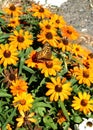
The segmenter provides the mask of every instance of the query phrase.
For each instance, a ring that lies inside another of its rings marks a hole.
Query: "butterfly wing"
[[[43,49],[41,51],[37,52],[37,60],[50,60],[52,55],[51,49],[48,43],[46,43],[45,45],[44,43]]]

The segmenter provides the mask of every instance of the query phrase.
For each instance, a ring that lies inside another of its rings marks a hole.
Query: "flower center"
[[[53,38],[53,36],[51,32],[47,32],[46,36],[47,40],[48,38],[49,40]]]
[[[83,77],[88,78],[89,76],[89,75],[88,71],[83,71]]]
[[[31,58],[33,62],[38,62],[37,55],[39,54],[37,52],[34,54],[33,55]]]
[[[39,12],[42,13],[44,12],[44,8],[40,7]]]
[[[52,68],[53,64],[51,61],[46,61],[45,63],[47,68]]]
[[[67,38],[63,38],[62,41],[64,45],[68,45],[68,39]]]
[[[56,22],[58,25],[60,22],[60,20],[57,19]]]
[[[71,34],[73,33],[69,30],[67,30],[68,35],[69,34]]]
[[[22,36],[18,36],[17,39],[18,42],[23,42],[24,41],[24,37]]]
[[[9,9],[12,11],[15,11],[16,9],[16,7],[12,4]]]
[[[76,51],[79,51],[79,48],[76,48]]]
[[[88,54],[89,57],[92,58],[93,58],[93,53]]]
[[[84,63],[83,63],[86,68],[88,69],[90,65],[91,64],[87,61]]]
[[[15,24],[15,21],[11,21],[12,24]]]
[[[14,74],[10,74],[9,77],[10,80],[12,81],[16,79],[15,75]]]
[[[9,58],[11,56],[11,52],[9,50],[5,50],[3,54],[5,58]]]
[[[27,104],[26,103],[26,101],[27,100],[24,99],[20,100],[20,104],[23,105]]]
[[[92,127],[93,126],[92,122],[88,121],[86,124],[87,126]]]
[[[81,105],[84,106],[86,106],[88,103],[88,101],[84,99],[81,100]]]
[[[55,88],[56,93],[57,92],[61,92],[62,91],[62,87],[60,85],[56,85]]]
[[[47,28],[45,29],[50,29],[52,27],[49,25],[44,26]]]
[[[16,89],[19,90],[22,88],[18,85],[17,87],[16,85]]]

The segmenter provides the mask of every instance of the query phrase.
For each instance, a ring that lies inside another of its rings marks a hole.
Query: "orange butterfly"
[[[51,49],[48,43],[45,43],[41,51],[37,52],[36,57],[38,62],[39,61],[44,61],[51,60],[51,58],[52,54]]]

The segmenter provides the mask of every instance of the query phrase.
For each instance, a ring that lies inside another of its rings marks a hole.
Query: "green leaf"
[[[76,115],[73,117],[73,121],[76,123],[80,123],[82,120],[82,118],[80,116]]]
[[[21,57],[19,67],[19,75],[22,74],[22,71],[25,59],[23,58],[25,57]]]
[[[11,98],[12,96],[12,95],[7,93],[6,91],[0,90],[0,97],[7,97]]]
[[[70,124],[68,123],[70,122],[64,122],[63,125],[63,130],[68,130]]]
[[[38,107],[36,111],[36,113],[37,113],[42,117],[43,117],[46,111],[47,110],[43,107]]]
[[[58,101],[60,102],[58,102],[61,108],[64,115],[69,122],[69,118],[68,113],[63,102],[60,100]]]
[[[51,108],[51,105],[43,102],[34,102],[33,105],[33,109],[37,109],[39,107],[46,107]]]
[[[45,116],[43,119],[44,122],[46,126],[50,126],[48,127],[54,129],[52,130],[57,130],[57,123],[53,122],[53,119],[49,116]]]
[[[0,35],[0,40],[8,38],[10,35],[11,34],[4,34]]]
[[[7,124],[11,121],[14,116],[16,112],[16,109],[14,109],[11,113],[10,115],[2,127],[2,130],[7,130],[5,129]]]
[[[24,65],[23,64],[23,69],[32,74],[36,73],[34,72],[36,71],[32,71],[34,70],[30,68]]]
[[[28,86],[29,85],[33,82],[34,82],[38,81],[35,79],[37,79],[35,75],[32,75],[29,80]]]

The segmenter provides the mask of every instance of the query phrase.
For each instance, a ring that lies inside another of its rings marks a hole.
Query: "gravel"
[[[77,30],[81,32],[85,32],[91,35],[93,35],[93,8],[90,7],[89,0],[68,0],[68,1],[62,4],[59,9],[58,14],[63,16],[64,18],[67,22],[69,24],[76,28]]]

